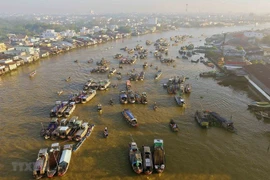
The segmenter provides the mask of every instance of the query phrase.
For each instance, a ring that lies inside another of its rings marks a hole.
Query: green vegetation
[[[120,26],[118,30],[118,32],[123,33],[131,33],[131,27],[127,26]]]
[[[251,60],[250,62],[253,64],[264,64],[266,63],[262,60]]]
[[[243,50],[243,47],[241,46],[237,46],[236,49],[240,51],[241,50]]]

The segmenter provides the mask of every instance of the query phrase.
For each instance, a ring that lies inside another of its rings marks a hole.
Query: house
[[[6,51],[6,47],[7,48],[5,44],[4,43],[0,43],[0,52],[2,52]]]
[[[55,30],[51,29],[47,29],[47,30],[43,32],[41,36],[45,39],[47,39],[55,41],[60,39],[62,37],[58,34],[60,33],[55,32]]]
[[[78,35],[76,33],[74,30],[65,30],[67,31],[60,32],[60,35],[63,37],[70,37],[70,38]]]
[[[226,45],[222,48],[224,48],[223,51],[224,56],[233,56],[240,57],[244,57],[246,54],[245,50],[241,49],[243,50],[239,50],[237,49],[233,46]]]
[[[3,59],[1,60],[0,61],[0,65],[4,65],[4,66],[8,67],[9,71],[17,69],[16,61],[15,63],[13,60],[9,59]]]
[[[15,49],[19,51],[26,52],[28,54],[33,55],[35,51],[33,47],[23,46],[16,46]]]
[[[12,60],[16,63],[17,67],[18,67],[22,65],[24,65],[24,63],[25,63],[23,59],[14,59]]]
[[[9,34],[7,35],[10,41],[15,42],[24,42],[28,41],[28,36],[26,35],[18,34],[20,35],[13,34]]]
[[[23,58],[24,63],[29,63],[33,62],[33,56],[29,55],[21,55],[23,56],[19,56],[22,60]]]

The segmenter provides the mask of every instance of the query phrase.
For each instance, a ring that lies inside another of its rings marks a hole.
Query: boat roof
[[[73,121],[78,119],[78,116],[74,116],[70,118],[70,121]]]
[[[130,119],[135,120],[137,119],[133,116],[133,115],[131,111],[128,109],[126,109],[124,110],[129,117]]]
[[[65,146],[64,144],[63,150],[68,149],[72,149],[73,145],[74,144],[66,144]]]
[[[59,130],[62,131],[66,131],[70,128],[67,126],[60,126]]]
[[[163,140],[161,139],[154,139],[154,146],[157,147],[163,147]]]
[[[39,154],[46,154],[48,150],[48,148],[43,148],[39,150]]]
[[[82,127],[87,127],[88,126],[88,122],[84,122],[82,125]]]
[[[61,101],[56,101],[55,103],[56,105],[60,105],[61,103]]]
[[[144,150],[144,152],[151,152],[151,150],[149,146],[143,146]]]
[[[71,105],[75,105],[76,103],[72,101],[73,102],[68,103]]]
[[[62,152],[62,153],[59,163],[64,162],[65,162],[69,163],[71,158],[72,150],[73,149],[64,149]]]
[[[52,148],[57,147],[59,147],[59,143],[53,143],[51,146]]]

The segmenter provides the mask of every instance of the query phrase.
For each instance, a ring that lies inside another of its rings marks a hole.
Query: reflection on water
[[[126,75],[122,80],[117,80],[116,76],[111,77],[112,84],[118,84],[118,87],[105,92],[98,92],[97,96],[89,103],[82,105],[78,105],[73,115],[78,115],[81,119],[96,124],[93,134],[73,156],[65,179],[125,179],[262,179],[268,179],[269,160],[267,151],[269,136],[265,136],[269,130],[269,124],[257,120],[253,114],[247,110],[247,104],[252,100],[247,92],[247,88],[240,86],[221,86],[213,79],[198,78],[200,72],[212,70],[201,63],[191,63],[186,60],[176,60],[176,67],[165,65],[154,59],[150,53],[147,60],[138,60],[134,66],[125,65],[120,72],[125,74],[134,68],[139,72],[143,70],[142,66],[144,62],[153,63],[154,66],[146,69],[145,82],[132,82],[133,91],[147,92],[149,99],[149,105],[119,105],[118,100],[119,91],[125,88]],[[171,36],[187,34],[193,35],[193,39],[188,40],[197,45],[203,45],[201,34],[209,35],[225,31],[234,31],[241,28],[225,28],[183,29],[179,31],[154,34],[111,42],[103,45],[80,49],[61,55],[42,60],[29,66],[25,66],[20,69],[0,78],[1,97],[0,101],[1,119],[0,141],[1,145],[0,152],[1,160],[0,165],[1,179],[31,179],[32,171],[12,167],[17,162],[27,163],[35,161],[39,148],[49,147],[52,141],[46,141],[39,137],[41,123],[46,124],[49,120],[49,111],[56,100],[66,100],[70,94],[81,90],[84,83],[90,78],[102,79],[108,76],[104,74],[89,74],[90,70],[96,66],[95,62],[103,57],[111,62],[111,67],[118,68],[118,60],[113,59],[113,55],[119,53],[121,48],[126,46],[131,48],[140,43],[150,51],[154,51],[154,46],[145,46],[146,39],[153,41],[161,37],[167,38]],[[162,175],[155,174],[148,176],[139,176],[132,172],[128,159],[128,144],[132,138],[137,142],[138,146],[147,145],[152,146],[154,138],[162,138],[164,141],[167,163],[166,169]],[[238,131],[236,135],[219,128],[201,129],[195,121],[193,115],[196,110],[201,108],[215,111],[227,118],[232,118]],[[186,101],[186,108],[178,107],[172,95],[168,95],[162,85],[169,78],[176,75],[184,75],[190,78],[186,81],[192,85],[192,91],[190,95],[185,97]],[[120,112],[125,108],[130,108],[139,121],[139,128],[131,128],[123,119]],[[169,127],[169,121],[173,118],[178,124],[181,130],[177,133],[173,133]],[[170,46],[168,57],[177,57],[180,46]],[[159,80],[154,80],[155,65],[164,72]],[[110,130],[110,137],[104,140],[102,132],[105,126]],[[103,103],[103,114],[99,115],[96,108],[97,103]],[[38,74],[30,80],[28,74],[36,69]],[[117,103],[113,106],[108,105],[111,97]],[[152,110],[155,101],[159,107],[157,111]],[[56,91],[63,90],[63,94],[59,97]],[[86,62],[91,58],[95,59],[94,63]],[[65,82],[66,77],[71,77],[71,81]],[[61,142],[62,145],[70,142]],[[73,62],[78,58],[78,63]]]

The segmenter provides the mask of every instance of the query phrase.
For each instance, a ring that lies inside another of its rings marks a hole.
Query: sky
[[[132,13],[130,12],[146,13],[217,13],[270,13],[270,0],[132,0],[134,1],[128,0],[0,0],[0,13],[21,13],[30,14],[34,13],[51,14],[90,14],[91,10],[96,14],[113,13]]]

